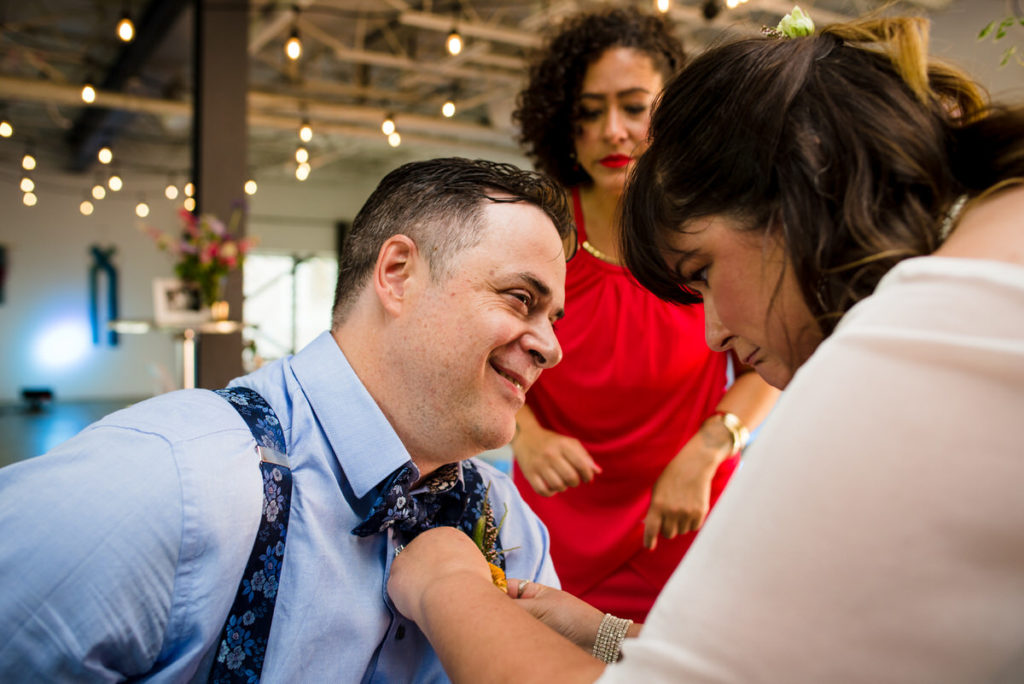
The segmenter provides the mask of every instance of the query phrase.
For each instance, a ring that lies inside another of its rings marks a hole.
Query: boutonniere
[[[488,485],[484,495],[480,513],[473,526],[471,537],[486,559],[490,568],[492,581],[496,586],[507,592],[508,585],[505,572],[497,563],[498,559],[511,549],[503,549],[498,546],[498,538],[508,513],[507,504],[500,521],[495,522],[493,508],[489,499],[489,493],[490,485]]]

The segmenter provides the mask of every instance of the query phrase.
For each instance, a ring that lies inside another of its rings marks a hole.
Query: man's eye
[[[511,296],[521,302],[524,306],[529,307],[532,301],[531,297],[528,293],[518,292],[512,292]]]

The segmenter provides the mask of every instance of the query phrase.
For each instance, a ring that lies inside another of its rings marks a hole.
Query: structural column
[[[243,1],[195,0],[195,55],[193,143],[193,177],[196,189],[197,212],[214,214],[226,222],[244,200],[243,186],[247,176],[248,3]],[[198,341],[197,386],[208,388],[222,387],[232,378],[242,374],[242,345],[241,332],[223,335],[201,335]],[[242,285],[241,270],[235,270],[228,278],[225,297],[229,303],[231,319],[240,320],[242,312]],[[243,220],[237,229],[244,235],[245,227]]]

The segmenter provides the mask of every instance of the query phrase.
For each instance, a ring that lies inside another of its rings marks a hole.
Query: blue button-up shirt
[[[188,390],[165,394],[109,415],[47,454],[0,469],[0,681],[110,681],[139,676],[154,682],[205,680],[258,528],[262,503],[261,478],[251,433],[229,403],[210,391]],[[447,680],[434,653],[417,626],[395,613],[385,591],[395,544],[387,534],[358,537],[350,533],[368,511],[381,482],[410,456],[328,332],[299,353],[233,382],[258,390],[281,419],[294,480],[286,554],[263,673],[266,682],[427,682]],[[557,586],[544,526],[520,499],[511,480],[487,464],[477,460],[496,511],[509,510],[501,535],[509,575]]]

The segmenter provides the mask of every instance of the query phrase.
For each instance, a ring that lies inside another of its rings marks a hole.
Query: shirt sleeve
[[[5,533],[0,549],[0,681],[115,681],[148,671],[159,653],[167,625],[182,530],[181,495],[171,447],[160,435],[98,423],[44,455],[0,469],[0,527]]]

